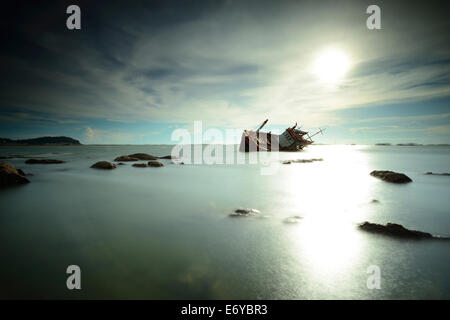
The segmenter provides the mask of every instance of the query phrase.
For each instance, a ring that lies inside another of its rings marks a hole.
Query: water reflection
[[[367,218],[370,213],[369,206],[363,206],[372,200],[372,181],[369,175],[370,170],[366,155],[353,146],[334,146],[320,151],[320,154],[314,154],[313,149],[307,157],[322,157],[325,161],[291,167],[291,174],[287,180],[289,193],[284,199],[294,199],[291,203],[304,218],[295,232],[289,232],[289,243],[297,257],[313,276],[324,279],[345,272],[355,266],[362,254],[362,247],[356,227],[356,223]]]

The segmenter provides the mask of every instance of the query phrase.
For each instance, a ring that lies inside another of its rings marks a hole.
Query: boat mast
[[[256,131],[257,133],[265,126],[268,121],[268,119],[266,119]]]

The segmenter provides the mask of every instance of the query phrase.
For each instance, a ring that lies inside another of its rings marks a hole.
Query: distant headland
[[[41,137],[28,139],[14,140],[7,138],[0,138],[0,146],[34,146],[51,145],[56,146],[54,145],[59,145],[63,146],[68,145],[82,145],[78,140],[68,137],[63,136],[53,137],[48,136],[46,137]]]

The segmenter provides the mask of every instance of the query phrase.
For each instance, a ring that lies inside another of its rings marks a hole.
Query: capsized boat
[[[268,120],[267,118],[256,131],[252,130],[244,130],[241,138],[240,149],[241,152],[260,151],[298,151],[315,142],[310,138],[324,131],[322,129],[310,136],[308,132],[296,129],[297,123],[292,127],[287,128],[281,135],[273,134],[270,132],[263,132],[259,131],[267,124]]]

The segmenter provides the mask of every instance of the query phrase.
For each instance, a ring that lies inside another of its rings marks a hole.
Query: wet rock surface
[[[8,163],[4,162],[0,162],[0,187],[8,187],[26,184],[30,182],[26,177],[25,179],[25,174],[22,170],[18,169],[17,169],[12,165]]]
[[[140,160],[157,160],[158,158],[154,156],[144,153],[134,153],[136,154],[131,154],[127,156],[129,157],[136,158]]]
[[[413,181],[409,177],[402,173],[399,173],[391,171],[381,171],[375,170],[370,173],[370,175],[379,178],[384,181],[394,183],[408,183]]]
[[[26,164],[59,164],[64,163],[66,162],[62,160],[50,159],[36,159],[32,158],[25,161]]]
[[[166,155],[168,156],[157,157],[160,159],[169,159],[167,160],[174,159],[179,159],[178,157],[170,155]]]
[[[134,167],[143,168],[148,167],[147,163],[134,163],[132,166]]]
[[[91,166],[91,168],[99,169],[103,169],[108,170],[117,168],[116,167],[116,165],[110,162],[106,161],[99,161]]]
[[[429,233],[423,232],[415,230],[411,230],[407,229],[401,225],[393,223],[388,223],[385,225],[367,222],[360,223],[359,228],[365,231],[384,235],[389,236],[401,238],[416,239],[429,239],[434,237]]]
[[[234,212],[229,215],[232,217],[237,217],[252,216],[257,215],[261,213],[259,210],[251,208],[242,208],[234,210]]]

